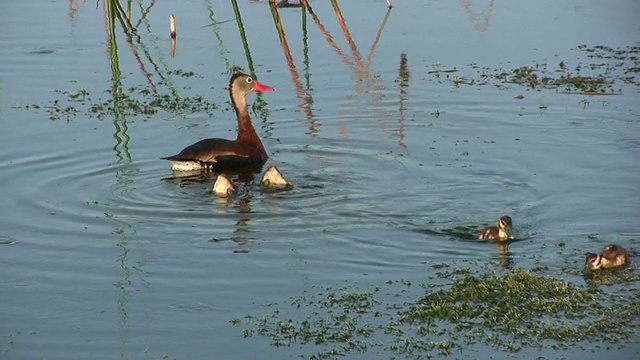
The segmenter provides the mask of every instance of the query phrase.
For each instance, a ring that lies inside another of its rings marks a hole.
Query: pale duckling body
[[[586,263],[589,268],[593,270],[604,268],[612,268],[621,266],[627,264],[629,260],[629,252],[621,246],[615,245],[608,245],[603,248],[601,254],[588,254],[586,258]]]
[[[275,164],[267,169],[262,178],[261,183],[265,188],[280,190],[289,189],[293,187],[292,182],[284,177],[281,173]]]
[[[504,241],[514,238],[511,232],[512,226],[512,221],[511,217],[505,215],[499,218],[498,227],[494,226],[486,227],[481,230],[478,235],[478,239],[489,240],[493,240]]]
[[[220,174],[217,178],[212,189],[213,193],[220,197],[227,197],[232,195],[237,192],[237,188],[229,178],[225,174]]]

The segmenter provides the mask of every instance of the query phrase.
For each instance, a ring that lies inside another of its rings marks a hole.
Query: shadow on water
[[[236,221],[233,234],[229,237],[213,237],[208,242],[217,243],[227,241],[232,241],[239,245],[243,245],[252,240],[257,240],[252,236],[250,222],[251,224],[251,202],[254,197],[252,184],[248,183],[244,183],[240,188],[237,195],[221,197],[216,197],[216,203],[220,205],[215,213],[225,215],[231,212],[239,215]],[[234,253],[248,253],[249,249],[240,247],[233,250]],[[229,208],[233,206],[237,207],[232,212]]]

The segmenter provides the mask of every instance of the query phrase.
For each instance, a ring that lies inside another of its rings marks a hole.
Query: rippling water
[[[638,46],[637,4],[630,0],[619,6],[576,0],[563,5],[538,4],[396,2],[376,47],[371,49],[386,12],[384,1],[363,0],[340,2],[356,51],[347,41],[329,3],[315,1],[315,11],[333,38],[321,32],[311,16],[306,17],[308,33],[301,33],[300,9],[283,9],[281,15],[299,78],[293,77],[265,2],[239,2],[256,71],[262,82],[276,87],[277,92],[260,95],[268,115],[262,120],[253,116],[274,164],[296,185],[292,191],[270,192],[259,187],[257,179],[242,183],[239,195],[226,201],[209,194],[214,178],[191,181],[175,178],[169,163],[159,159],[207,136],[234,137],[235,124],[227,103],[228,65],[249,66],[235,21],[211,27],[211,17],[220,22],[235,18],[230,4],[214,1],[155,4],[138,27],[141,47],[131,47],[119,27],[119,64],[124,88],[149,85],[144,72],[194,71],[198,76],[155,78],[150,81],[186,95],[201,94],[220,106],[211,117],[204,112],[97,118],[86,112],[49,121],[53,100],[82,109],[109,98],[114,76],[102,3],[76,2],[2,2],[3,30],[0,34],[4,54],[0,59],[0,186],[3,190],[0,211],[0,336],[0,349],[8,359],[129,358],[250,358],[258,351],[266,358],[296,358],[302,350],[272,348],[262,339],[247,340],[228,321],[259,311],[263,304],[283,301],[306,290],[347,281],[368,286],[402,278],[423,281],[437,263],[507,266],[528,268],[541,263],[557,275],[579,284],[583,279],[560,271],[583,266],[583,253],[613,242],[640,252],[640,187],[640,103],[636,85],[618,83],[622,96],[586,96],[550,90],[532,91],[523,86],[455,85],[451,78],[434,76],[434,69],[461,69],[459,76],[471,76],[477,67],[512,69],[533,64],[590,61],[577,45]],[[517,238],[505,260],[495,245],[470,241],[478,227],[495,223],[502,213],[513,216]],[[176,57],[169,56],[168,15],[176,12],[179,32]],[[72,101],[56,90],[76,92],[86,88],[91,99]],[[399,71],[401,53],[406,54],[409,76],[404,81]],[[615,352],[622,358],[640,352],[637,344]],[[602,354],[582,351],[579,358],[596,358]],[[565,244],[567,251],[556,251],[559,243]],[[307,91],[302,95],[296,81]]]

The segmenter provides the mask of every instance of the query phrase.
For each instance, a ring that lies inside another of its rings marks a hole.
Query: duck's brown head
[[[239,93],[243,96],[255,91],[258,92],[267,92],[274,91],[274,88],[259,82],[252,76],[241,72],[236,72],[231,78],[229,87],[232,94]]]

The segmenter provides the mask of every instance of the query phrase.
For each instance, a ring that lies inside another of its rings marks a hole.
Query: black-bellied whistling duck
[[[511,233],[512,224],[512,220],[509,216],[505,215],[499,219],[498,227],[492,226],[483,228],[478,235],[478,239],[483,239],[504,241],[509,239],[513,239],[513,235]]]
[[[590,269],[594,270],[602,268],[611,268],[620,266],[625,265],[628,261],[629,256],[629,252],[625,249],[620,246],[616,245],[609,245],[604,247],[601,254],[588,254],[586,258],[586,263]]]
[[[236,140],[213,138],[201,140],[185,148],[176,155],[164,158],[172,163],[173,170],[184,171],[203,169],[218,169],[262,165],[268,160],[268,156],[260,139],[252,123],[247,107],[246,96],[252,92],[267,92],[274,91],[274,88],[260,83],[251,76],[237,71],[230,79],[229,90],[231,101],[237,115],[238,127],[238,134]]]

